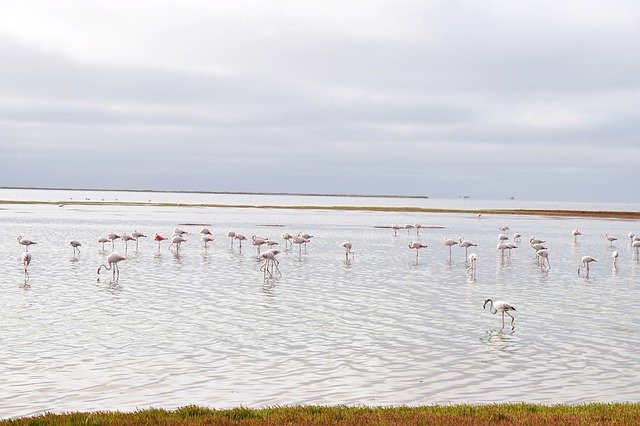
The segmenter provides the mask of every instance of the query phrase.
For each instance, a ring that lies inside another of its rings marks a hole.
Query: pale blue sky
[[[640,154],[640,3],[629,1],[159,1],[6,1],[0,2],[0,186],[40,186],[138,189],[302,192],[425,195],[440,198],[458,197],[609,201],[639,201],[638,168]]]

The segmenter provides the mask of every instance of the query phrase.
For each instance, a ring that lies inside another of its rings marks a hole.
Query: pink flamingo
[[[80,254],[80,251],[78,247],[82,245],[81,244],[79,241],[75,240],[71,240],[70,242],[69,240],[69,245],[73,247],[74,253],[74,259],[76,255],[76,250],[78,255]]]
[[[278,267],[279,263],[275,256],[281,252],[276,249],[269,249],[259,255],[261,258],[266,259],[260,269],[263,273],[264,280],[267,274],[272,278],[275,270],[281,277],[282,275]]]
[[[241,253],[242,245],[242,241],[245,241],[246,239],[246,238],[243,234],[239,233],[235,233],[235,234],[234,238],[238,240],[239,242],[239,250]]]
[[[128,241],[135,240],[134,236],[128,235],[126,232],[121,235],[121,239],[125,242],[125,255],[127,254],[128,248]]]
[[[172,237],[172,242],[169,247],[169,250],[171,250],[171,248],[175,243],[176,247],[176,253],[178,253],[180,249],[181,244],[187,241],[187,240],[180,235],[176,234]]]
[[[142,233],[135,230],[132,235],[133,239],[135,239],[136,243],[136,251],[138,251],[138,242],[139,238],[146,238],[147,236]]]
[[[301,254],[302,244],[305,244],[305,253],[306,251],[306,243],[310,242],[309,241],[309,240],[299,235],[294,237],[293,236],[292,243],[300,245],[299,246],[299,254]]]
[[[97,270],[97,274],[99,275],[101,270],[103,267],[108,270],[112,270],[114,280],[115,279],[119,278],[119,269],[118,264],[119,262],[127,259],[126,256],[121,255],[117,252],[113,252],[108,255],[107,260],[108,266],[105,264],[101,264]]]
[[[428,245],[415,241],[408,243],[408,247],[411,249],[415,249],[416,251],[416,261],[418,260],[419,250],[419,249],[428,247],[426,246]]]
[[[231,242],[231,248],[233,248],[233,244],[236,234],[234,231],[229,230],[227,233],[227,236],[230,238]]]
[[[168,239],[165,237],[157,233],[155,233],[154,236],[154,241],[157,241],[158,243],[158,255],[160,252],[160,242]]]
[[[21,256],[21,264],[23,265],[24,269],[25,282],[29,279],[28,268],[32,259],[32,255],[31,254],[27,252],[23,252]]]
[[[458,243],[458,241],[451,239],[443,238],[443,243],[444,245],[449,247],[450,251],[450,259],[451,261],[452,254],[451,250],[453,245],[457,245]]]
[[[112,250],[116,249],[115,248],[114,241],[121,238],[121,236],[112,232],[108,234],[109,241],[110,239],[112,243]]]
[[[586,276],[588,279],[589,273],[589,264],[592,262],[597,262],[595,261],[597,260],[590,256],[583,256],[581,260],[581,264],[578,267],[578,276],[580,273],[580,269],[582,268],[586,268]]]
[[[17,240],[21,245],[25,246],[25,249],[28,253],[28,248],[30,245],[37,244],[37,242],[21,237],[23,236],[19,236],[18,235]]]
[[[211,234],[203,234],[201,238],[201,239],[204,244],[205,251],[208,247],[208,243],[214,241],[215,239],[215,237]]]

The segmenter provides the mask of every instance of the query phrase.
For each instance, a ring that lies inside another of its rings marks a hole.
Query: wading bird
[[[211,234],[203,234],[201,237],[201,241],[203,242],[205,250],[208,248],[208,243],[214,241],[215,237]]]
[[[281,252],[276,249],[269,249],[259,255],[260,257],[264,259],[264,262],[259,270],[263,271],[263,275],[264,279],[267,279],[267,274],[269,274],[269,277],[273,277],[274,273],[274,269],[281,277],[282,275],[278,267],[279,263],[275,256]]]
[[[628,237],[630,240],[630,246],[633,243],[635,235],[634,233],[628,233]]]
[[[102,251],[106,251],[105,250],[104,244],[110,241],[111,240],[107,237],[100,237],[98,240],[98,242],[102,244]]]
[[[410,229],[413,229],[415,225],[407,224],[404,227],[407,231],[408,236],[410,232]]]
[[[459,240],[459,246],[465,248],[465,258],[467,258],[468,254],[468,248],[471,247],[475,247],[478,245],[471,242],[472,241],[465,240],[464,241],[462,237]]]
[[[298,236],[293,237],[292,242],[299,245],[299,254],[301,254],[302,244],[304,244],[305,246],[305,251],[306,253],[306,244],[311,241],[309,241],[309,240],[298,235]]]
[[[352,248],[352,243],[350,242],[343,242],[341,245],[341,247],[343,247],[345,251],[346,261],[349,261],[349,256],[351,255],[353,260],[354,254],[351,250]]]
[[[450,250],[450,259],[451,261],[452,253],[452,246],[458,244],[458,241],[457,241],[453,239],[447,239],[446,237],[444,238],[443,239],[443,245],[448,246]]]
[[[507,234],[510,229],[508,226],[502,226],[498,228],[502,233]]]
[[[550,270],[550,265],[548,257],[548,251],[545,249],[541,249],[536,252],[536,253],[538,260],[539,261],[541,270],[545,267],[545,262],[546,260],[547,270]]]
[[[428,247],[426,246],[428,245],[415,241],[408,243],[408,247],[411,249],[415,249],[416,251],[416,261],[418,260],[419,250],[419,249]]]
[[[188,232],[180,229],[178,228],[176,228],[174,232],[174,235],[184,236],[184,235],[188,234]]]
[[[291,240],[295,237],[292,235],[287,232],[286,232],[281,235],[281,236],[285,241],[285,250],[287,250],[290,245],[292,249],[293,244]]]
[[[416,235],[419,236],[419,231],[422,227],[422,225],[420,224],[415,224],[414,226],[416,230]]]
[[[589,264],[592,262],[597,262],[595,261],[597,260],[590,256],[583,256],[581,259],[581,263],[578,267],[578,276],[580,273],[581,268],[586,268],[586,277],[590,276],[589,275]]]
[[[523,236],[519,233],[514,233],[513,237],[513,241],[516,242],[520,243],[521,241],[521,237]]]
[[[69,245],[73,247],[74,253],[74,259],[76,255],[76,250],[78,255],[80,254],[80,251],[78,247],[82,245],[81,244],[79,241],[75,240],[71,240],[70,242],[69,240]]]
[[[132,235],[133,239],[135,239],[136,243],[136,251],[138,251],[138,242],[139,238],[146,238],[147,236],[142,233],[135,230]]]
[[[182,243],[186,242],[187,241],[183,236],[176,234],[174,234],[172,238],[172,242],[169,247],[169,251],[174,244],[176,245],[176,253],[178,253],[180,249]]]
[[[19,236],[18,235],[17,240],[21,245],[25,246],[25,249],[28,253],[28,248],[30,245],[37,244],[37,242],[21,237],[23,236]]]
[[[397,236],[397,232],[399,228],[400,230],[400,226],[396,224],[392,224],[391,227],[394,231],[394,236]]]
[[[617,240],[618,239],[614,236],[608,233],[605,234],[606,239],[610,242],[610,246],[613,246],[613,242]]]
[[[231,242],[231,248],[233,248],[233,244],[236,234],[234,231],[230,230],[227,232],[227,236],[230,238]]]
[[[128,242],[135,239],[133,236],[129,235],[126,232],[121,235],[121,239],[125,242],[125,255],[127,254],[128,250]]]
[[[32,259],[32,255],[31,254],[27,252],[23,252],[21,256],[21,264],[22,264],[24,268],[24,272],[25,282],[29,279],[28,268]]]
[[[577,229],[573,229],[572,234],[574,237],[574,243],[577,243],[577,237],[580,235],[582,235],[580,231]]]
[[[616,251],[613,251],[612,254],[612,269],[616,270],[617,268],[617,262],[619,255],[620,254]]]
[[[154,241],[157,241],[158,243],[158,255],[160,252],[160,245],[161,241],[167,240],[167,237],[165,237],[157,233],[155,233],[154,236]]]
[[[108,255],[107,260],[107,264],[101,264],[97,270],[97,274],[99,275],[101,270],[103,267],[108,270],[112,270],[112,274],[114,279],[119,278],[119,270],[118,263],[121,261],[126,260],[126,256],[121,255],[117,252],[113,252]]]
[[[636,240],[637,241],[633,241],[631,246],[634,250],[635,256],[636,254],[636,259],[638,259],[640,248],[640,241]]]
[[[112,232],[108,234],[109,241],[110,239],[112,243],[112,251],[115,250],[114,240],[122,238],[121,237],[121,236]]]
[[[206,235],[212,235],[212,234],[208,228],[206,227],[204,227],[200,232],[201,234]]]
[[[264,237],[260,237],[255,234],[251,236],[251,244],[257,247],[257,253],[259,256],[260,252],[260,249],[261,245],[266,244],[268,239],[269,238]]]
[[[245,241],[246,239],[246,238],[243,234],[239,233],[235,233],[234,239],[235,239],[239,241],[239,251],[241,251],[242,247],[242,241]]]
[[[512,326],[515,318],[507,311],[516,311],[516,308],[506,302],[502,301],[496,301],[495,303],[489,298],[484,301],[483,309],[486,309],[486,305],[489,304],[489,309],[492,314],[496,314],[499,310],[502,314],[502,326],[504,329],[504,317],[505,313],[511,317],[511,324]]]
[[[468,259],[470,264],[469,268],[466,269],[467,274],[471,274],[471,276],[475,278],[478,255],[476,253],[472,253],[468,255]]]

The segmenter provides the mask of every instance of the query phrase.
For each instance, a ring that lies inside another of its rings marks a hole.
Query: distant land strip
[[[419,199],[428,199],[431,197],[420,195],[401,195],[387,194],[369,195],[365,194],[313,193],[268,192],[248,192],[226,191],[207,191],[185,190],[164,190],[142,189],[106,189],[84,188],[69,188],[47,187],[22,187],[0,186],[0,189],[21,190],[69,191],[107,192],[144,193],[168,193],[191,194],[231,195],[256,195],[279,196],[296,196],[319,197],[371,198],[396,198]]]
[[[27,205],[96,206],[100,205],[109,206],[141,206],[164,207],[225,208],[270,209],[297,210],[353,211],[374,212],[428,213],[441,214],[521,215],[557,217],[573,217],[634,220],[640,220],[640,211],[600,211],[578,210],[545,210],[523,209],[448,209],[393,206],[328,206],[306,205],[254,205],[240,204],[176,203],[132,202],[126,202],[106,201],[102,202],[90,201],[50,201],[0,200],[0,205]]]

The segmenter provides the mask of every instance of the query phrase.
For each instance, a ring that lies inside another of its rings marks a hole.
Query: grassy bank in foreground
[[[378,206],[320,206],[304,205],[300,206],[262,205],[210,204],[171,203],[136,202],[104,201],[106,202],[84,201],[22,201],[0,200],[0,205],[48,205],[71,206],[134,206],[212,208],[237,208],[270,209],[307,210],[342,211],[389,212],[423,213],[440,214],[444,213],[481,215],[530,215],[556,217],[576,217],[609,219],[640,220],[640,212],[628,211],[595,211],[515,209],[447,209],[412,207]]]
[[[210,424],[233,425],[280,425],[284,424],[307,425],[361,425],[365,424],[388,425],[425,424],[448,425],[506,424],[536,425],[543,424],[638,424],[640,420],[640,403],[619,403],[615,404],[596,404],[547,406],[527,404],[503,404],[472,406],[466,405],[381,408],[383,407],[306,406],[257,409],[238,408],[227,410],[218,410],[189,406],[172,411],[156,409],[144,410],[130,413],[110,412],[50,414],[35,417],[1,421],[0,425],[141,425],[145,424],[164,425],[206,425]]]

